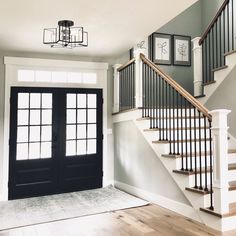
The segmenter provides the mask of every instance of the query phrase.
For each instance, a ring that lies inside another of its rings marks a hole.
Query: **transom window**
[[[21,82],[36,82],[59,83],[73,83],[92,84],[96,84],[97,82],[97,74],[93,72],[71,72],[57,71],[29,70],[23,69],[19,69],[18,71],[17,80]]]

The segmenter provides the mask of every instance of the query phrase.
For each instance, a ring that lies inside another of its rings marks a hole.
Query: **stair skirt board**
[[[164,208],[168,209],[185,216],[189,218],[197,221],[201,223],[203,223],[201,219],[196,211],[193,207],[173,200],[157,194],[153,193],[147,191],[118,181],[114,182],[116,188],[143,199],[158,205]]]

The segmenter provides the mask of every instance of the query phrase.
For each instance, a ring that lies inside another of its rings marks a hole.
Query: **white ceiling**
[[[84,56],[105,57],[114,55],[118,55],[142,40],[147,36],[173,18],[198,0],[180,0],[176,1],[170,0],[147,0],[143,1],[139,0],[48,0],[0,0],[0,50],[9,51],[17,51],[32,52],[68,54]],[[53,49],[42,43],[43,37],[43,28],[57,27],[57,21],[66,19],[73,20],[76,26],[83,26],[89,33],[89,48],[77,48],[72,50],[66,49]]]

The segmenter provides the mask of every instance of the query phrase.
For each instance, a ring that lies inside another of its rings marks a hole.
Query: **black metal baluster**
[[[206,75],[205,82],[208,83],[209,79],[209,63],[208,52],[209,48],[208,45],[208,41],[206,37],[205,42],[206,42],[205,46],[206,52],[206,57],[205,55],[206,59],[206,62],[205,60],[206,66]]]
[[[216,60],[216,68],[220,67],[219,66],[219,62],[218,51],[218,19],[215,24],[215,29],[216,35],[215,39],[216,38],[215,42],[215,46]]]
[[[165,81],[166,80],[162,79],[162,125],[163,139],[164,141],[166,136],[165,132],[164,123],[165,122],[164,118],[165,110],[163,109],[166,109],[165,100]]]
[[[227,8],[227,41],[228,39],[227,44],[228,44],[227,47],[227,52],[231,51],[230,50],[230,20],[229,11],[230,7],[228,3]]]
[[[203,41],[202,50],[202,60],[203,76],[203,83],[205,84],[207,80],[207,68],[206,70],[207,66],[207,49],[206,40]]]
[[[128,66],[127,69],[127,98],[128,104],[127,105],[127,109],[130,109],[130,102],[131,104],[130,96],[130,66]]]
[[[202,190],[203,190],[202,183],[202,162],[201,155],[202,157],[201,152],[201,113],[202,112],[198,111],[199,115],[198,113],[199,128],[198,126],[199,132],[199,170],[200,184],[199,189]],[[197,169],[196,170],[197,172]]]
[[[124,93],[123,88],[123,71],[120,71],[120,103],[119,108],[121,112],[123,108],[123,91]]]
[[[151,77],[150,79],[151,75],[150,77],[151,73],[151,69],[149,65],[148,70],[148,95],[147,93],[148,97],[148,117],[150,118],[151,115],[150,112],[151,96],[150,90],[152,89],[150,89],[151,87]]]
[[[158,121],[159,127],[158,127],[159,129],[159,138],[160,142],[162,140],[161,136],[162,138],[161,129],[161,78],[159,74],[158,76],[158,95],[159,93],[158,98],[158,119],[159,123]]]
[[[181,101],[180,100],[181,104],[181,170],[184,170],[184,157],[183,142],[183,128],[184,130],[183,123],[183,99],[182,95],[180,95]]]
[[[171,126],[171,119],[173,119],[172,115],[173,117],[173,114],[171,112],[171,100],[172,102],[171,97],[171,93],[172,95],[171,91],[171,87],[169,84],[169,105],[168,103],[169,109],[169,118],[170,116],[169,123],[169,128],[168,126],[169,130],[169,136],[170,150],[169,154],[171,155],[173,154],[172,151],[172,141]]]
[[[234,42],[235,38],[234,31],[234,21],[235,23],[234,18],[234,2],[233,4],[234,1],[232,0],[231,2],[232,4],[231,8],[232,6],[232,52],[234,49]]]
[[[147,83],[148,79],[148,66],[149,65],[145,64],[145,117],[148,117],[147,106],[148,94],[147,96],[148,92],[148,81]]]
[[[135,70],[136,65],[134,61],[133,68],[133,107],[135,107],[136,106],[135,95],[136,94],[135,91],[136,88],[135,87],[136,83]],[[142,105],[143,107],[143,102]]]
[[[208,120],[209,124],[209,130],[210,134],[209,132],[210,140],[210,209],[213,210],[214,210],[213,203],[213,162],[212,158],[213,160],[212,151],[212,141],[211,126],[212,128],[211,122],[212,121]]]
[[[207,175],[208,171],[207,166],[207,137],[206,128],[207,130],[206,123],[206,117],[204,114],[203,118],[204,116],[204,142],[205,146],[204,144],[205,148],[204,146],[205,150],[205,157],[204,155],[205,161],[205,186],[204,191],[208,191],[208,187],[207,184],[208,186]]]
[[[220,14],[219,21],[219,26],[220,30],[219,31],[220,35],[219,36],[219,45],[220,59],[220,63],[219,67],[221,67],[223,65],[222,62],[222,25],[221,20],[221,16]]]
[[[165,80],[166,97],[166,107],[165,112],[166,110],[165,119],[165,127],[166,125],[165,129],[166,127],[165,133],[166,131],[166,142],[168,139],[168,84]]]
[[[176,147],[174,146],[176,146],[175,131],[175,90],[176,89],[172,88],[172,105],[173,109],[171,110],[173,110],[172,115],[173,113],[173,121],[172,119],[173,126],[172,131],[173,129],[173,144],[172,142],[173,148],[173,154],[176,154],[176,150],[175,152]]]
[[[188,142],[187,131],[188,127],[187,118],[187,101],[185,97],[184,101],[185,99],[185,108],[184,106],[185,110],[185,152],[186,152],[185,156],[187,156],[188,150]],[[187,157],[185,161],[186,165],[185,171],[189,171],[188,166],[188,160]]]
[[[149,77],[150,85],[149,89],[150,99],[150,128],[152,129],[154,128],[153,123],[153,113],[152,115],[153,111],[153,107],[152,109],[153,103],[153,98],[152,94],[153,96],[152,91],[153,84],[152,75],[153,71],[150,69]]]
[[[194,108],[194,152],[195,168],[195,184],[194,188],[198,188],[197,183],[197,137],[196,122],[197,118],[196,115],[196,108]]]
[[[123,100],[124,104],[124,110],[128,109],[126,108],[127,104],[127,72],[125,68],[124,71],[124,96]]]
[[[133,93],[132,95],[133,88],[132,83],[133,85],[132,81],[133,83],[133,73],[132,75],[133,67],[133,62],[130,66],[130,92],[129,90],[130,96],[130,109],[133,109],[133,95],[132,97]]]
[[[213,27],[211,31],[212,35],[212,70],[215,69],[215,51],[214,40],[215,42],[214,32],[215,26],[214,29]],[[213,75],[214,75],[214,74],[212,71]]]
[[[159,128],[158,119],[158,100],[159,92],[158,87],[159,89],[158,84],[158,80],[159,82],[158,77],[158,75],[156,71],[155,73],[156,87],[155,85],[156,89],[156,100],[155,98],[156,102],[156,106],[155,115],[156,124],[156,128]],[[160,128],[159,130],[159,136],[160,134]]]
[[[223,61],[223,65],[225,65],[225,59],[224,55],[226,51],[226,44],[225,29],[226,29],[225,24],[225,11],[223,11],[223,55],[222,53]]]
[[[160,124],[159,131],[161,134],[161,140],[164,140],[164,135],[162,123],[163,117],[162,118],[163,103],[163,81],[164,83],[163,79],[164,80],[161,76],[159,77],[160,81],[160,107],[159,114]]]
[[[153,99],[153,111],[152,116],[153,124],[153,128],[156,128],[155,119],[155,101],[156,103],[155,96],[155,72],[153,69],[152,73],[153,71],[152,75],[153,87],[152,89],[153,93],[153,97],[152,95]]]
[[[208,55],[209,59],[208,57],[209,63],[209,81],[207,82],[212,82],[213,80],[212,72],[213,74],[212,70],[212,66],[211,55],[211,34],[209,33],[207,38],[208,40],[208,52],[209,54]]]
[[[192,107],[190,103],[189,104],[189,115],[188,113],[189,117],[189,128],[190,144],[190,171],[193,172],[193,168],[192,153],[192,111],[191,113]],[[187,159],[187,155],[186,153],[186,157]]]
[[[176,92],[176,99],[177,109],[176,107],[177,111],[177,116],[176,125],[177,129],[176,127],[177,133],[177,155],[180,155],[179,148],[180,141],[179,138],[180,127],[179,126],[179,94],[180,93]]]
[[[150,117],[149,112],[149,98],[150,94],[149,93],[149,69],[150,71],[148,64],[147,67],[147,76],[146,80],[147,86],[146,94],[147,100],[147,117]]]

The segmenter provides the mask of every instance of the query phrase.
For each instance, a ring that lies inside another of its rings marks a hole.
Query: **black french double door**
[[[102,187],[102,147],[103,143],[102,126],[102,89],[96,89],[53,88],[18,87],[11,87],[10,127],[9,158],[9,199],[13,199],[37,196],[97,188]]]

